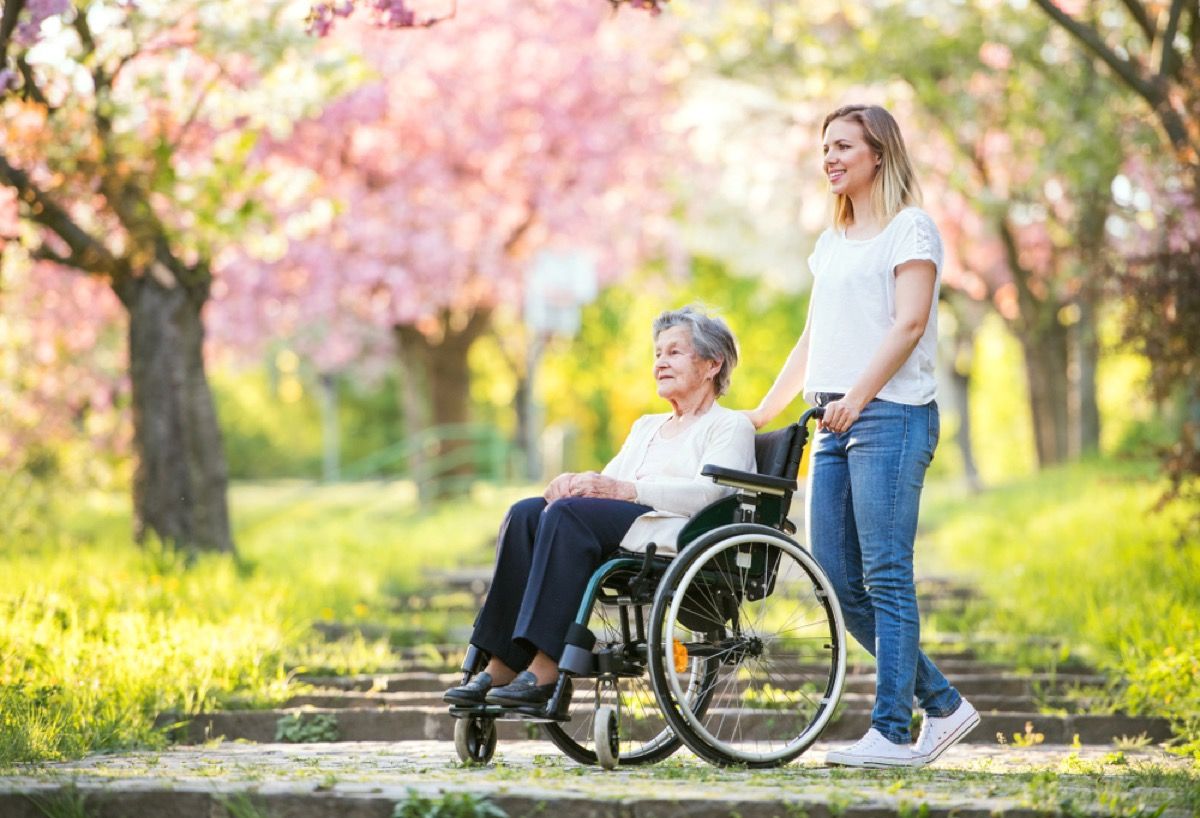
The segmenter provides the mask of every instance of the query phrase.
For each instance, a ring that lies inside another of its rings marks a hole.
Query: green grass
[[[480,490],[470,499],[421,515],[404,483],[312,487],[301,484],[240,485],[230,493],[241,558],[201,557],[190,565],[170,553],[130,545],[127,497],[99,493],[38,495],[37,514],[0,516],[0,763],[75,757],[91,752],[162,744],[153,716],[169,710],[185,715],[224,706],[271,706],[297,691],[290,677],[297,668],[361,673],[395,665],[394,645],[445,640],[448,627],[464,624],[452,617],[405,609],[403,599],[420,588],[425,570],[490,562],[493,536],[504,509],[525,490]],[[1149,511],[1162,490],[1151,465],[1094,461],[1048,472],[972,496],[943,483],[929,486],[918,553],[919,573],[966,577],[984,594],[962,614],[934,614],[925,630],[952,632],[987,654],[1028,664],[1081,662],[1114,672],[1110,706],[1173,719],[1184,751],[1200,757],[1200,545],[1178,540],[1178,509],[1162,516]],[[312,626],[320,620],[384,625],[384,637],[324,641]]]
[[[1186,509],[1178,506],[1158,514],[1151,510],[1164,488],[1150,465],[1122,462],[1088,462],[1055,469],[972,496],[931,488],[923,515],[923,533],[918,544],[918,571],[968,578],[984,595],[962,615],[934,616],[929,623],[934,629],[960,632],[986,654],[1036,665],[1077,661],[1114,673],[1110,706],[1135,713],[1165,716],[1174,722],[1182,750],[1200,758],[1200,542],[1182,540],[1179,533]],[[996,642],[977,639],[979,633],[997,636]]]
[[[397,608],[397,599],[420,586],[423,571],[490,559],[491,539],[505,508],[520,492],[479,489],[470,499],[420,515],[403,484],[372,484],[314,489],[301,486],[239,486],[230,493],[241,557],[202,556],[190,565],[173,553],[130,545],[126,498],[105,494],[53,496],[39,525],[0,532],[0,694],[0,763],[62,758],[164,741],[152,722],[158,712],[196,713],[236,701],[237,706],[270,706],[295,691],[289,676],[298,666],[357,672],[395,664],[387,639],[353,638],[327,643],[311,627],[318,620],[383,623],[395,643],[408,631],[435,640],[447,624],[444,617],[429,619]]]

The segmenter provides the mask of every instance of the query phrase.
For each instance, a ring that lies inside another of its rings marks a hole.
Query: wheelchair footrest
[[[449,715],[454,718],[476,718],[483,717],[490,718],[496,721],[517,721],[538,723],[545,722],[552,722],[563,723],[571,721],[569,716],[559,717],[552,713],[547,713],[545,707],[535,705],[515,707],[508,707],[497,705],[484,704],[475,706],[450,706]]]

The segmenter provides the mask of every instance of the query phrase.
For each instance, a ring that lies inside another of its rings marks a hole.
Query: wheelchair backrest
[[[755,435],[755,446],[757,470],[761,474],[793,480],[797,477],[805,436],[801,434],[802,428],[799,423],[793,423],[785,428]]]

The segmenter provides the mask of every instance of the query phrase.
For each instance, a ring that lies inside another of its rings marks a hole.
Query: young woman
[[[827,762],[852,766],[921,766],[934,760],[979,723],[979,715],[919,649],[919,622],[913,575],[913,551],[921,487],[939,437],[939,416],[935,398],[936,302],[942,263],[942,243],[934,222],[918,205],[920,192],[899,128],[890,113],[878,106],[851,105],[832,112],[823,123],[824,168],[833,198],[834,224],[821,235],[808,262],[814,277],[807,324],[770,391],[749,415],[756,428],[768,423],[803,389],[805,400],[826,410],[813,444],[808,489],[808,538],[812,550],[834,584],[851,634],[877,659],[876,699],[868,734],[847,749],[828,753]],[[926,716],[917,745],[911,745],[910,727],[914,692]]]

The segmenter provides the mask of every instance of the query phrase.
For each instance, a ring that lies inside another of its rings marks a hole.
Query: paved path
[[[410,741],[393,743],[285,744],[220,744],[86,758],[78,761],[21,768],[0,780],[0,817],[30,818],[38,814],[28,795],[47,803],[72,797],[64,787],[71,784],[94,806],[89,815],[131,818],[225,818],[220,799],[247,793],[262,817],[305,818],[341,816],[390,818],[394,804],[418,793],[469,792],[488,796],[512,818],[535,815],[580,818],[647,818],[657,816],[768,818],[835,816],[1022,816],[1040,814],[1150,816],[1162,806],[1168,818],[1200,815],[1200,773],[1191,763],[1155,748],[965,745],[952,748],[935,766],[915,771],[856,771],[822,766],[824,751],[847,742],[821,742],[793,764],[778,770],[752,771],[711,767],[685,753],[655,766],[606,772],[570,763],[545,741],[501,742],[493,766],[464,769],[448,742]]]

